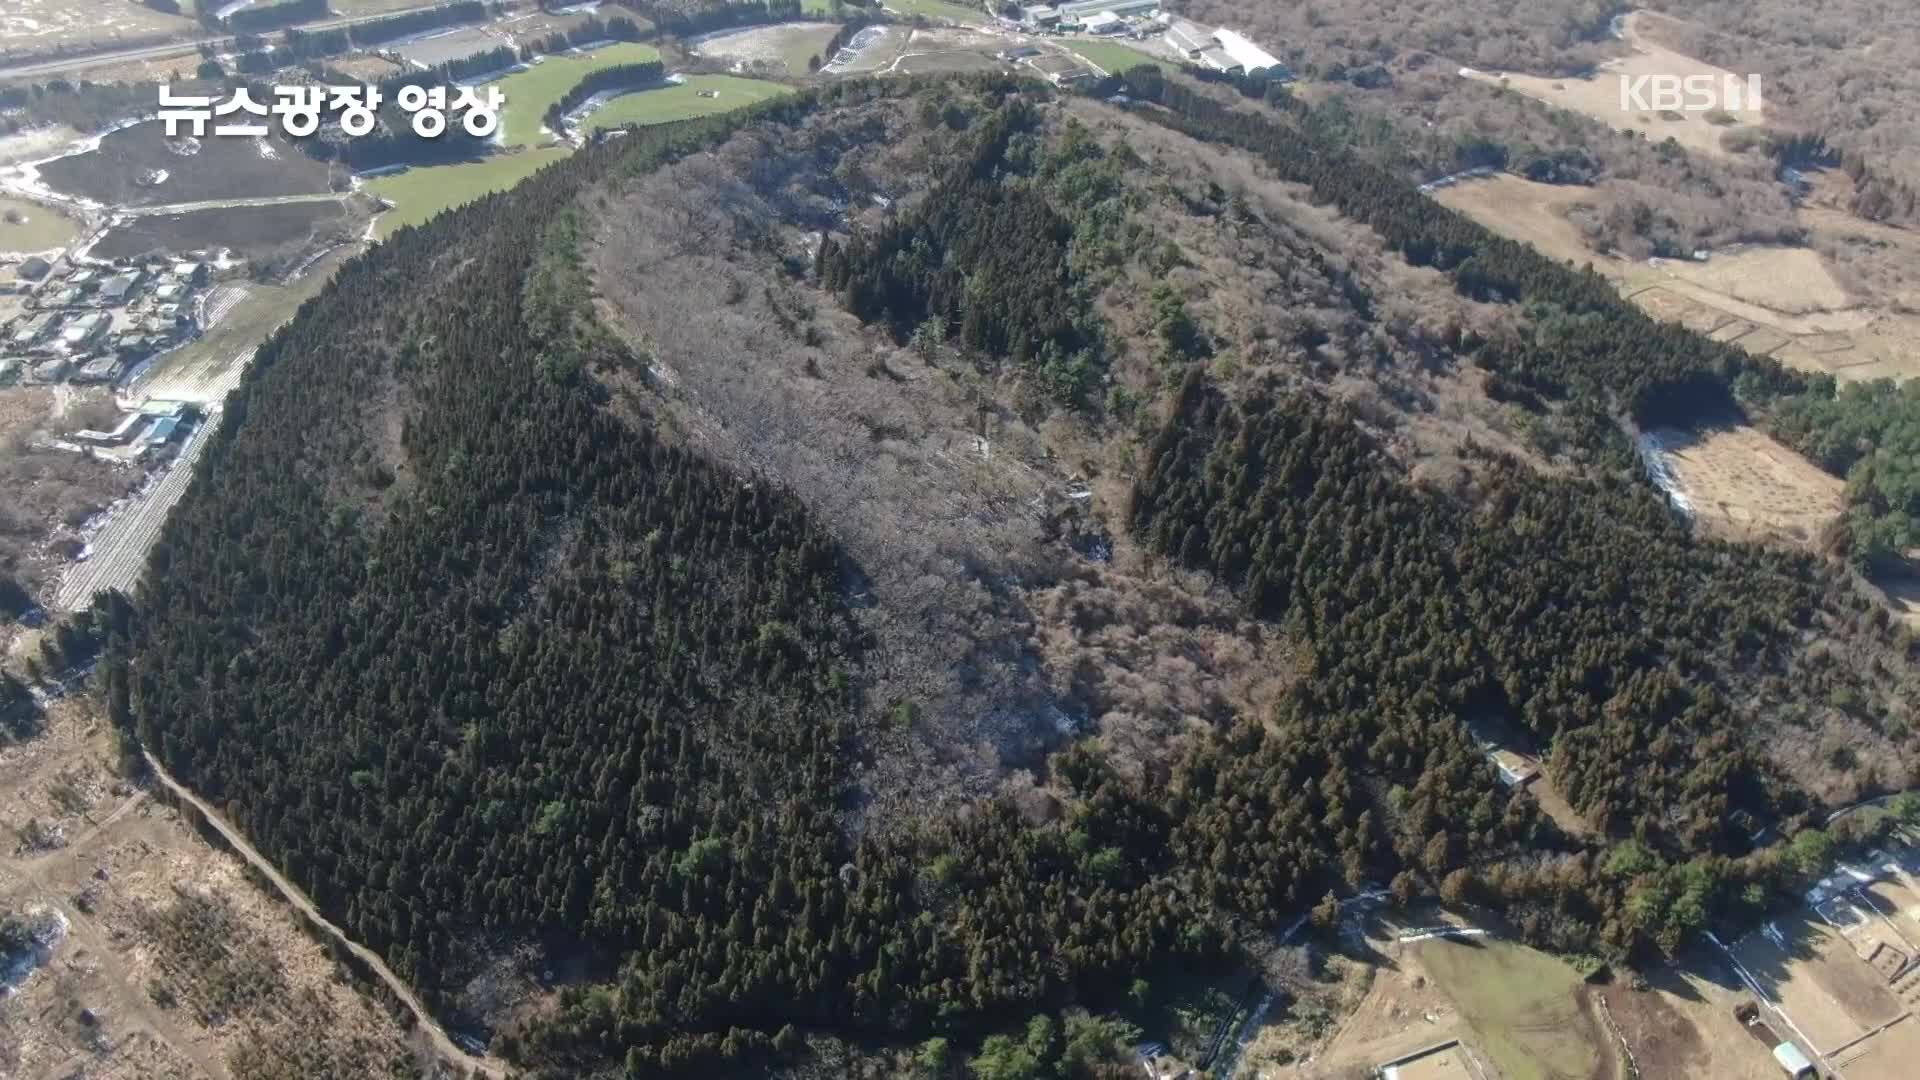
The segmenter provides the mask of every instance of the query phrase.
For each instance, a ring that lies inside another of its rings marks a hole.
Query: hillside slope
[[[1001,79],[842,84],[726,118],[630,134],[373,249],[262,348],[172,521],[105,677],[118,718],[181,780],[226,812],[335,923],[381,953],[455,1029],[489,1031],[505,1058],[548,1072],[763,1072],[828,1039],[884,1048],[936,1034],[969,1041],[1063,1007],[1138,1008],[1161,976],[1223,964],[1249,930],[1289,923],[1323,896],[1374,881],[1502,906],[1532,941],[1610,955],[1672,947],[1708,916],[1748,911],[1813,867],[1752,837],[1810,823],[1827,779],[1785,752],[1794,739],[1842,734],[1880,758],[1856,785],[1907,784],[1906,656],[1836,572],[1808,558],[1695,540],[1640,480],[1620,423],[1727,405],[1731,377],[1792,378],[1637,315],[1602,285],[1492,236],[1289,127],[1282,111],[1139,75],[1130,112]],[[1474,735],[1497,729],[1548,754],[1553,783],[1597,836],[1576,839],[1499,783]],[[1627,836],[1643,861],[1605,858]]]

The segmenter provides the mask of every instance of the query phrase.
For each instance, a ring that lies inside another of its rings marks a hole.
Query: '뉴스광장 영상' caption
[[[254,101],[246,87],[236,87],[229,98],[217,102],[212,96],[176,95],[170,85],[160,87],[160,116],[167,137],[205,137],[210,120],[231,117],[233,121],[212,125],[213,135],[265,137],[271,129],[265,118],[276,117],[283,133],[296,138],[313,135],[329,115],[336,114],[340,129],[354,139],[369,134],[377,124],[377,112],[384,101],[382,88],[371,85],[349,86],[296,85],[274,87],[272,103]],[[471,136],[485,138],[497,130],[504,99],[497,87],[459,86],[449,104],[448,88],[406,84],[393,97],[401,110],[411,115],[414,134],[431,139],[446,131],[450,114],[459,114],[459,123]]]

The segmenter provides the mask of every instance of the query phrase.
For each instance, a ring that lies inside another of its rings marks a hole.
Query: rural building
[[[1795,1080],[1816,1075],[1814,1065],[1798,1047],[1791,1042],[1782,1042],[1773,1048],[1773,1057],[1788,1076]]]
[[[59,318],[57,313],[47,312],[32,317],[14,331],[10,343],[13,348],[19,350],[26,350],[44,341],[50,336]]]
[[[1118,16],[1109,11],[1104,11],[1090,17],[1084,22],[1083,29],[1087,32],[1097,34],[1105,34],[1118,33],[1125,29],[1126,23]]]
[[[1029,61],[1032,66],[1054,84],[1063,86],[1075,82],[1091,78],[1091,72],[1074,60],[1061,56],[1043,56]]]
[[[161,445],[171,440],[176,433],[180,422],[178,418],[170,416],[156,418],[141,440],[147,446]]]
[[[73,320],[61,330],[61,341],[70,348],[81,348],[92,343],[107,332],[112,322],[112,314],[105,312],[95,312]]]
[[[206,264],[189,261],[181,261],[173,264],[169,271],[171,276],[185,283],[196,285],[203,284],[209,276]]]
[[[1216,70],[1224,72],[1231,72],[1241,70],[1238,64],[1222,47],[1214,46],[1201,51],[1196,57],[1200,62]]]
[[[118,355],[110,354],[90,360],[70,377],[73,383],[102,383],[111,382],[118,376],[122,363]]]
[[[1165,41],[1188,59],[1199,59],[1202,53],[1214,45],[1210,36],[1199,26],[1185,20],[1176,19],[1170,23],[1165,35]]]
[[[114,305],[123,304],[129,299],[133,291],[141,282],[144,276],[140,271],[135,270],[117,275],[104,282],[100,290],[100,296],[103,302]]]
[[[1239,68],[1250,74],[1276,68],[1285,69],[1281,61],[1241,34],[1228,29],[1219,29],[1214,32],[1214,39]]]
[[[1058,5],[1056,10],[1061,21],[1082,22],[1094,15],[1104,12],[1118,16],[1145,15],[1157,10],[1161,0],[1079,0]]]
[[[44,279],[51,271],[51,266],[46,259],[37,256],[28,258],[19,264],[16,275],[23,280],[36,281]]]
[[[1060,20],[1060,15],[1055,7],[1048,5],[1038,5],[1022,9],[1023,21],[1029,25],[1040,27],[1056,25]]]
[[[1534,763],[1511,751],[1503,749],[1492,749],[1487,752],[1487,756],[1498,772],[1502,782],[1509,787],[1518,788],[1525,787],[1540,775],[1540,770]]]
[[[1002,51],[999,55],[1000,59],[1008,61],[1016,61],[1025,60],[1042,54],[1040,50],[1030,46],[1024,46]]]
[[[86,293],[81,287],[71,285],[56,292],[49,302],[50,306],[61,307],[78,306],[84,302]]]
[[[81,441],[103,445],[119,445],[127,441],[131,437],[132,429],[144,418],[144,414],[139,412],[127,413],[112,431],[82,430],[74,432],[73,438]]]
[[[168,283],[156,287],[152,293],[155,300],[161,303],[169,303],[176,302],[184,296],[185,286],[175,283]]]
[[[69,363],[65,358],[57,357],[52,359],[44,361],[32,369],[31,376],[34,381],[45,383],[52,383],[62,381],[69,372]]]

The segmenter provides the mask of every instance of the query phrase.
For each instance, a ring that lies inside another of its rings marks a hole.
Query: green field
[[[489,193],[507,189],[547,164],[565,158],[570,151],[559,146],[498,154],[479,162],[414,168],[400,173],[373,178],[364,185],[370,193],[392,201],[396,207],[380,216],[375,231],[383,239],[402,226],[421,224],[440,211],[466,203]]]
[[[1570,966],[1553,956],[1525,946],[1488,937],[1459,940],[1435,939],[1419,944],[1419,958],[1439,988],[1453,998],[1473,1032],[1473,1043],[1491,1057],[1508,1080],[1549,1080],[1554,1077],[1593,1075],[1601,1059],[1592,1027],[1581,1014],[1575,995],[1583,980]]]
[[[885,9],[904,15],[922,15],[931,19],[948,19],[958,22],[978,24],[988,21],[983,8],[940,0],[884,0]]]
[[[1117,74],[1143,63],[1152,63],[1169,72],[1176,70],[1174,65],[1136,49],[1112,42],[1069,40],[1063,43],[1071,50],[1109,74]]]
[[[541,132],[542,119],[547,110],[591,72],[621,64],[640,63],[658,59],[658,51],[650,46],[634,43],[617,43],[584,54],[549,56],[524,70],[507,76],[496,83],[504,98],[501,135],[505,145],[523,147],[534,146],[553,138]]]
[[[0,252],[19,253],[33,253],[63,247],[78,235],[79,224],[71,218],[53,209],[36,203],[0,196]],[[4,220],[4,216],[15,212],[25,220],[19,225]]]
[[[590,130],[604,130],[632,124],[648,125],[710,115],[745,107],[791,91],[788,87],[765,81],[725,75],[690,75],[680,84],[625,94],[610,100],[585,118],[585,127]],[[716,97],[702,97],[701,91],[716,93]]]

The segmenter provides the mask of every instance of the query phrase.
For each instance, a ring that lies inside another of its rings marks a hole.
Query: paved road
[[[354,941],[322,915],[303,891],[282,876],[278,870],[254,848],[246,838],[219,813],[172,777],[151,754],[142,752],[157,781],[177,797],[197,809],[243,858],[257,869],[286,900],[371,968],[416,1018],[419,1029],[427,1035],[438,1053],[461,1069],[477,1070],[490,1077],[503,1078],[506,1072],[498,1062],[471,1055],[455,1043],[431,1016],[406,983],[390,970],[380,956]]]
[[[223,52],[230,50],[235,40],[232,36],[216,35],[129,49],[76,55],[0,66],[0,77],[15,78],[54,74],[65,71],[131,61],[162,58],[192,53],[206,45]],[[343,28],[362,23],[442,6],[447,0],[434,0],[430,2],[370,15],[347,16],[301,24],[295,29],[310,32]],[[505,6],[510,10],[523,5],[510,0]],[[262,35],[270,40],[284,35]]]

